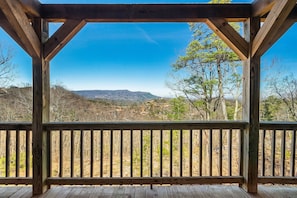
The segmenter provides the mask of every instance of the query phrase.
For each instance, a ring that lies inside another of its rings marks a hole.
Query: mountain
[[[124,101],[141,102],[150,100],[160,98],[160,97],[154,95],[148,92],[142,92],[140,91],[134,92],[127,90],[81,90],[79,91],[74,91],[72,92],[78,95],[79,95],[88,99],[103,99],[117,101]]]

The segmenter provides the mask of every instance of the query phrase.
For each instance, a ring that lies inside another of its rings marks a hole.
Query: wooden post
[[[249,18],[245,23],[245,35],[246,39],[249,43],[249,55],[248,60],[244,61],[243,78],[243,119],[248,122],[248,125],[244,132],[243,147],[243,170],[244,182],[243,186],[247,192],[252,193],[257,193],[258,175],[258,153],[259,131],[259,113],[260,91],[260,56],[252,56],[252,46],[254,38],[260,27],[260,18]]]
[[[32,124],[33,140],[33,195],[38,195],[43,193],[49,188],[46,184],[46,180],[48,176],[48,158],[49,152],[47,146],[47,135],[45,131],[43,131],[43,123],[48,122],[49,120],[49,100],[50,96],[49,73],[49,62],[45,61],[43,55],[43,51],[42,46],[40,50],[41,57],[32,57],[33,61],[33,120]],[[34,19],[32,23],[37,35],[40,39],[41,44],[45,42],[48,37],[48,23],[41,19]]]

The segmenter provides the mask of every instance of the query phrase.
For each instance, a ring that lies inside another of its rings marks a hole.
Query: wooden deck
[[[122,198],[149,198],[153,197],[168,198],[195,198],[199,197],[204,198],[259,198],[297,198],[297,186],[273,186],[269,185],[263,186],[259,186],[259,194],[248,194],[242,189],[235,185],[191,185],[173,186],[153,186],[153,190],[148,186],[94,186],[90,187],[72,186],[55,186],[43,195],[34,197],[43,198],[93,198],[109,198],[113,197]],[[32,188],[28,186],[22,187],[14,187],[0,186],[0,198],[29,198],[32,194]]]

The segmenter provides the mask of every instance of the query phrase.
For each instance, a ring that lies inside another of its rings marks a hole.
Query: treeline
[[[129,103],[105,100],[92,100],[86,99],[71,92],[60,86],[52,86],[51,91],[50,116],[51,122],[86,122],[111,121],[156,120],[204,120],[203,113],[203,108],[200,109],[192,104],[192,102],[183,97],[169,98],[162,98],[141,102]],[[32,122],[32,87],[16,88],[18,87],[6,88],[2,88],[0,92],[0,121],[5,122],[19,121],[20,122]],[[263,121],[295,121],[289,109],[285,100],[276,96],[269,96],[261,100],[260,107],[260,119]],[[228,120],[233,120],[235,101],[230,99],[226,101],[227,112]],[[224,115],[219,107],[211,112],[211,117],[215,120],[224,120]],[[238,120],[241,120],[241,111],[238,114]],[[195,104],[202,103],[196,99]],[[241,109],[241,103],[239,105]]]

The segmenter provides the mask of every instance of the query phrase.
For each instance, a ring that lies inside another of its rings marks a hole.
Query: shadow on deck
[[[93,186],[89,187],[83,186],[84,187],[60,186],[54,186],[44,194],[36,197],[41,198],[49,198],[53,197],[66,198],[76,197],[85,198],[108,198],[112,197],[123,198],[149,198],[154,197],[167,198],[198,198],[222,198],[226,197],[243,198],[297,198],[297,186],[264,185],[260,185],[258,194],[249,194],[236,185],[174,185],[172,186],[153,186],[152,190],[149,186]],[[21,186],[15,187],[2,186],[0,189],[0,198],[20,198],[28,198],[32,196],[32,188],[28,186],[22,187]]]

